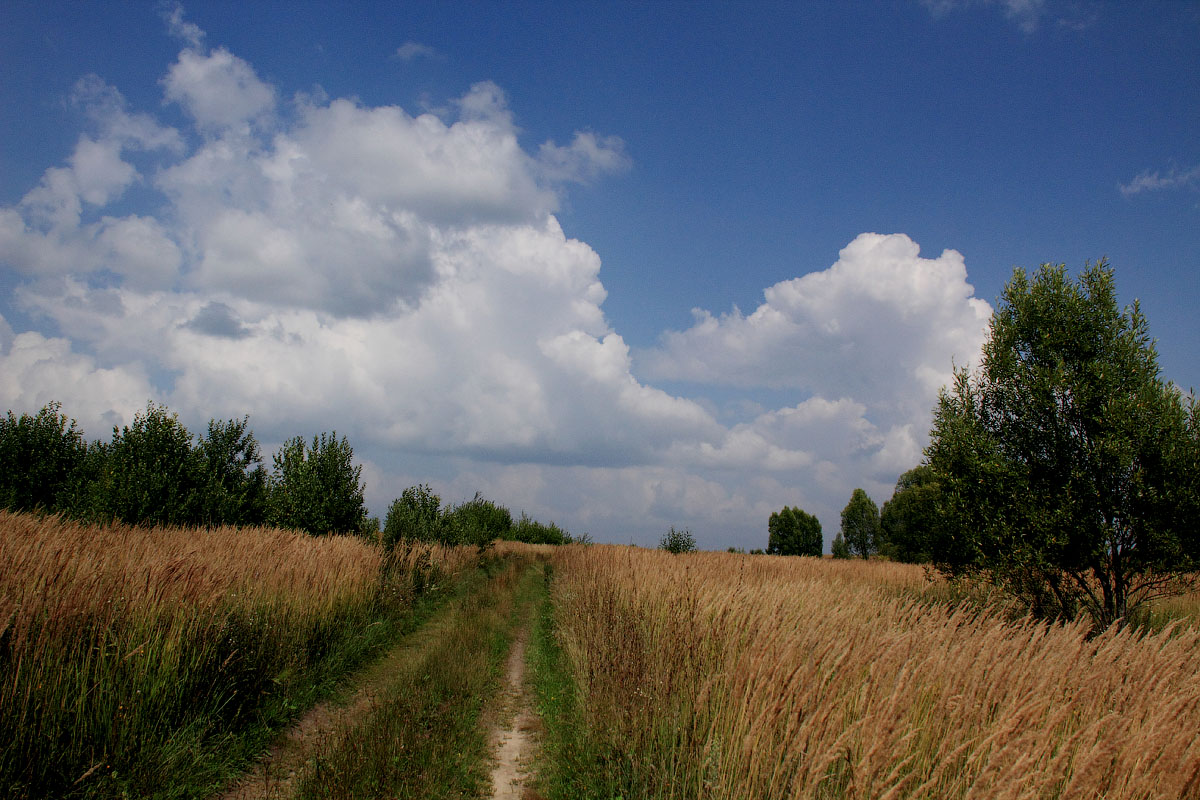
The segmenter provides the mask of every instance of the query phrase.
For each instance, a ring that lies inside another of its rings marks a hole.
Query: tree
[[[1051,617],[1089,614],[1099,628],[1126,617],[1145,602],[1176,590],[1200,561],[1200,539],[1195,522],[1200,506],[1200,424],[1194,399],[1160,378],[1156,352],[1138,304],[1118,309],[1112,269],[1104,261],[1086,267],[1076,284],[1067,277],[1064,265],[1043,265],[1032,277],[1018,268],[1003,292],[1001,306],[993,316],[978,373],[956,372],[953,388],[940,394],[926,456],[941,488],[941,510],[950,532],[934,556],[942,570],[952,575],[977,574],[1000,585],[1026,602],[1035,614]]]
[[[445,543],[442,521],[441,498],[427,485],[421,484],[404,489],[401,497],[393,501],[389,508],[384,523],[383,540],[385,547],[392,548],[398,541],[405,540]]]
[[[935,473],[929,465],[923,464],[903,473],[898,480],[892,498],[883,505],[880,517],[881,538],[879,551],[890,558],[907,563],[924,563],[932,560],[932,552],[943,550],[944,527],[941,523],[938,507],[940,489]]]
[[[838,559],[848,559],[852,557],[852,553],[844,537],[843,533],[839,530],[832,543],[831,553],[833,558]]]
[[[688,530],[676,530],[672,525],[670,529],[660,540],[658,548],[674,554],[678,554],[695,551],[697,548],[695,539]]]
[[[473,499],[460,504],[447,512],[442,521],[451,539],[460,544],[472,544],[483,547],[493,542],[498,538],[507,538],[514,527],[512,517],[508,509],[482,497],[481,493],[477,493]]]
[[[852,553],[867,559],[877,550],[880,533],[880,517],[878,508],[862,488],[856,488],[853,492],[850,500],[841,513],[841,531],[846,545]]]
[[[780,512],[772,513],[768,522],[769,539],[766,553],[784,555],[800,555],[820,557],[823,550],[823,539],[820,522],[816,517],[798,508],[792,508],[785,506]]]
[[[241,419],[222,422],[214,420],[209,421],[207,435],[199,441],[197,448],[202,476],[196,522],[206,525],[236,525],[243,526],[260,525],[265,521],[267,510],[267,478],[255,437],[248,427],[248,416]]]
[[[273,456],[273,471],[268,484],[268,521],[274,525],[304,530],[313,535],[332,533],[360,533],[365,530],[367,515],[364,503],[364,489],[361,483],[361,466],[353,465],[353,451],[345,437],[338,439],[335,432],[314,437],[309,447],[301,436],[286,441]]]
[[[75,421],[60,413],[62,405],[51,401],[35,415],[23,414],[18,418],[9,410],[6,418],[0,418],[0,507],[21,511],[39,510],[52,512],[64,509],[87,455],[87,445]]]
[[[111,443],[97,448],[99,458],[98,473],[90,488],[88,515],[101,521],[121,521],[131,525],[182,525],[194,523],[203,479],[201,459],[193,448],[192,435],[173,413],[151,401],[145,410],[136,414],[131,425],[114,429]]]

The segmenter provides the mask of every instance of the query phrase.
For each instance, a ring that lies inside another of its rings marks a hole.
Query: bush
[[[676,554],[688,552],[694,552],[697,548],[695,539],[688,530],[677,530],[672,526],[668,532],[662,537],[659,543],[659,548],[668,552]]]
[[[61,510],[72,502],[71,496],[86,458],[88,447],[74,421],[61,414],[61,404],[52,401],[33,416],[22,414],[18,419],[10,409],[6,418],[0,420],[0,507],[18,511],[40,510],[50,512]]]

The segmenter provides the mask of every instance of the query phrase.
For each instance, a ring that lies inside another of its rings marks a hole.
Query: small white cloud
[[[921,4],[927,9],[934,18],[943,17],[953,12],[975,7],[998,7],[1003,10],[1005,17],[1017,24],[1020,29],[1026,33],[1032,33],[1037,30],[1046,11],[1046,0],[920,0]]]
[[[1130,197],[1148,191],[1157,191],[1193,187],[1200,187],[1200,165],[1182,171],[1174,166],[1165,174],[1157,170],[1153,171],[1147,170],[1140,173],[1127,183],[1118,186],[1123,196]]]
[[[606,173],[612,173],[628,169],[631,162],[625,151],[624,142],[617,136],[600,137],[590,132],[576,132],[570,145],[561,148],[551,141],[542,144],[539,149],[538,160],[541,174],[549,181],[586,183]]]
[[[434,48],[428,45],[412,41],[407,41],[395,50],[395,57],[403,61],[409,62],[421,58],[435,58],[439,57],[438,51]]]
[[[203,130],[236,129],[255,121],[272,110],[275,104],[275,89],[259,80],[251,65],[222,48],[218,48],[207,55],[192,49],[182,51],[163,79],[167,99],[179,103]]]
[[[181,40],[194,49],[202,48],[205,35],[203,30],[195,24],[184,19],[184,11],[180,2],[165,2],[160,7],[160,12],[171,36]]]

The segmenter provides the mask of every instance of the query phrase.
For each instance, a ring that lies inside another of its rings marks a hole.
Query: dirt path
[[[536,751],[540,720],[533,709],[531,698],[524,679],[526,665],[525,652],[529,636],[529,627],[524,627],[514,643],[506,665],[505,685],[497,701],[503,708],[502,721],[492,729],[491,736],[496,762],[492,775],[492,800],[539,800],[541,796],[528,785],[533,777],[533,764]]]
[[[320,703],[304,714],[237,783],[218,796],[217,800],[276,800],[292,797],[305,765],[330,740],[351,728],[370,713],[378,697],[383,697],[403,661],[412,657],[429,638],[444,634],[450,617],[447,606],[382,657],[361,670],[349,679],[348,684],[354,691],[349,697]]]

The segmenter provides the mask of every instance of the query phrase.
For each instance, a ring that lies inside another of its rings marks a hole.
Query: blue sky
[[[154,398],[199,430],[208,418],[248,415],[267,450],[289,435],[338,428],[363,458],[371,508],[380,515],[407,484],[427,480],[449,501],[484,494],[601,540],[653,543],[667,526],[690,527],[704,547],[763,546],[767,514],[787,503],[817,512],[831,541],[850,490],[861,485],[882,505],[899,473],[919,460],[938,384],[977,354],[987,316],[1013,267],[1110,258],[1123,301],[1141,300],[1168,380],[1199,388],[1200,131],[1200,3],[902,0],[856,4],[552,3],[257,4],[5,3],[0,25],[0,402],[23,412],[56,398],[96,437]]]

